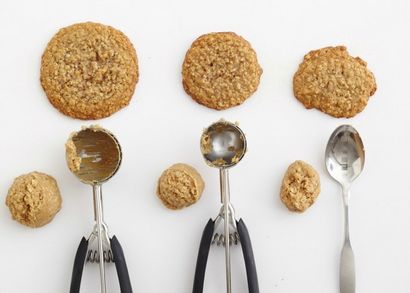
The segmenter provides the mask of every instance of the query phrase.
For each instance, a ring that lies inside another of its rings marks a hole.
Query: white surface
[[[115,133],[123,146],[124,160],[119,173],[104,186],[106,219],[112,234],[116,234],[123,246],[135,292],[191,292],[195,263],[202,230],[209,217],[215,217],[220,205],[217,170],[207,167],[199,152],[198,141],[203,127],[222,117],[239,122],[248,137],[249,151],[243,161],[231,171],[231,194],[238,216],[244,218],[252,238],[257,265],[261,292],[303,293],[338,293],[338,268],[342,237],[342,202],[339,188],[326,173],[323,161],[326,142],[333,129],[343,123],[351,123],[360,131],[366,147],[365,171],[353,185],[351,203],[351,234],[357,268],[357,292],[386,293],[410,293],[410,212],[409,176],[410,40],[410,1],[239,1],[82,1],[2,1],[0,13],[1,66],[0,75],[0,109],[1,137],[0,191],[2,203],[14,177],[35,169],[52,174],[59,182],[64,201],[62,210],[51,224],[35,231],[12,221],[5,205],[0,204],[0,293],[40,292],[45,293],[68,292],[74,255],[81,236],[89,234],[93,223],[91,188],[80,183],[67,169],[64,157],[64,144],[70,132],[90,123],[64,117],[50,105],[39,84],[40,57],[48,41],[59,28],[81,21],[96,21],[111,25],[126,33],[137,49],[140,69],[140,80],[130,106],[109,118],[97,122]],[[264,71],[259,89],[244,105],[224,112],[213,111],[196,104],[182,91],[180,70],[184,55],[193,40],[200,35],[211,31],[234,31],[251,41]],[[315,110],[306,110],[292,95],[292,77],[304,54],[312,49],[339,44],[345,44],[352,55],[363,57],[377,78],[378,90],[363,113],[350,120],[332,118]],[[202,199],[196,205],[181,211],[168,211],[155,197],[156,180],[164,169],[175,162],[186,162],[197,168],[207,183]],[[322,191],[316,204],[304,214],[294,214],[287,211],[278,198],[281,179],[288,165],[297,158],[310,162],[321,173]],[[223,249],[213,250],[208,268],[205,292],[224,292]],[[238,247],[234,253],[234,293],[247,292],[242,256]],[[97,267],[88,266],[82,292],[98,292]],[[110,270],[110,292],[117,292],[114,270]]]

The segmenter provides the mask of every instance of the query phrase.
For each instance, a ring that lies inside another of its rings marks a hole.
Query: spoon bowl
[[[247,144],[245,136],[243,132],[236,124],[222,120],[214,123],[205,129],[201,137],[201,151],[204,158],[209,166],[219,168],[229,168],[237,164],[243,157],[246,152]]]
[[[328,173],[338,182],[343,186],[348,186],[359,176],[363,169],[365,160],[365,150],[359,133],[351,125],[342,125],[335,130],[330,137],[326,148],[325,157],[325,161]]]

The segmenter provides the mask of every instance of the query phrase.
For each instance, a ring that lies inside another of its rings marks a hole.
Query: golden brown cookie
[[[229,108],[241,104],[256,91],[260,81],[262,70],[258,62],[256,54],[248,41],[232,32],[220,32],[207,34],[201,36],[195,40],[186,54],[182,69],[183,85],[186,92],[197,102],[210,108],[221,110]]]
[[[63,114],[80,119],[100,119],[111,115],[129,104],[135,89],[139,74],[137,57],[134,47],[126,36],[121,32],[111,27],[101,24],[88,22],[71,25],[60,30],[48,44],[42,57],[41,68],[41,83],[50,102]]]
[[[346,47],[342,46],[328,47],[312,51],[305,55],[303,60],[293,78],[293,87],[295,97],[308,109],[315,108],[334,117],[352,117],[361,112],[366,106],[370,96],[374,94],[377,88],[375,78],[372,72],[367,69],[367,63],[358,57],[353,57],[348,54]]]
[[[199,200],[204,189],[205,184],[200,174],[192,167],[186,164],[179,163],[173,165],[164,171],[158,181],[157,191],[157,195],[161,200],[165,206],[171,209],[181,209],[191,205]]]
[[[288,168],[283,179],[280,194],[281,199],[290,211],[303,212],[314,203],[320,192],[320,179],[319,175],[313,167],[302,161],[294,161]]]
[[[33,228],[40,227],[50,222],[61,208],[62,201],[59,189],[56,180],[52,177],[46,174],[38,172],[31,172],[31,173],[19,176],[14,181],[8,192],[6,199],[6,204],[9,208],[13,219],[16,220],[22,224]]]

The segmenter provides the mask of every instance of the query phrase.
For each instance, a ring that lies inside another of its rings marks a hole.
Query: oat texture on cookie
[[[75,24],[61,29],[49,42],[42,56],[40,78],[42,86],[50,102],[62,113],[75,118],[87,120],[107,117],[128,105],[132,97],[139,76],[137,56],[134,47],[128,38],[120,31],[112,27],[97,23],[88,22]]]
[[[377,88],[375,78],[373,74],[367,67],[367,63],[360,58],[350,56],[345,46],[338,46],[336,47],[328,47],[312,51],[305,55],[303,60],[293,78],[293,88],[295,97],[308,109],[315,108],[334,117],[343,117],[350,118],[363,111],[367,104],[370,96],[374,94]]]
[[[232,32],[208,33],[201,36],[193,42],[186,54],[182,69],[183,85],[186,92],[198,103],[213,109],[221,110],[242,104],[248,98],[256,91],[259,84],[262,71],[257,59],[257,55],[248,41]]]

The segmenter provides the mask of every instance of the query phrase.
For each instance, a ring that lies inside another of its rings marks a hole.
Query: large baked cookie
[[[262,69],[258,63],[256,54],[248,41],[232,32],[220,32],[207,34],[201,36],[195,40],[186,54],[182,69],[183,85],[186,92],[197,102],[210,108],[221,110],[226,109],[241,104],[256,91],[259,84]]]
[[[63,114],[80,119],[98,119],[107,117],[128,105],[132,97],[139,75],[137,58],[135,50],[128,38],[121,32],[111,27],[101,24],[88,22],[71,25],[60,30],[49,42],[42,57],[41,68],[41,83],[50,102]]]
[[[361,112],[366,106],[370,96],[374,94],[377,88],[375,78],[371,71],[367,70],[367,63],[358,57],[353,57],[348,54],[346,47],[342,46],[328,47],[309,52],[304,58],[293,78],[293,87],[295,96],[307,109],[315,108],[334,117],[352,117]]]

